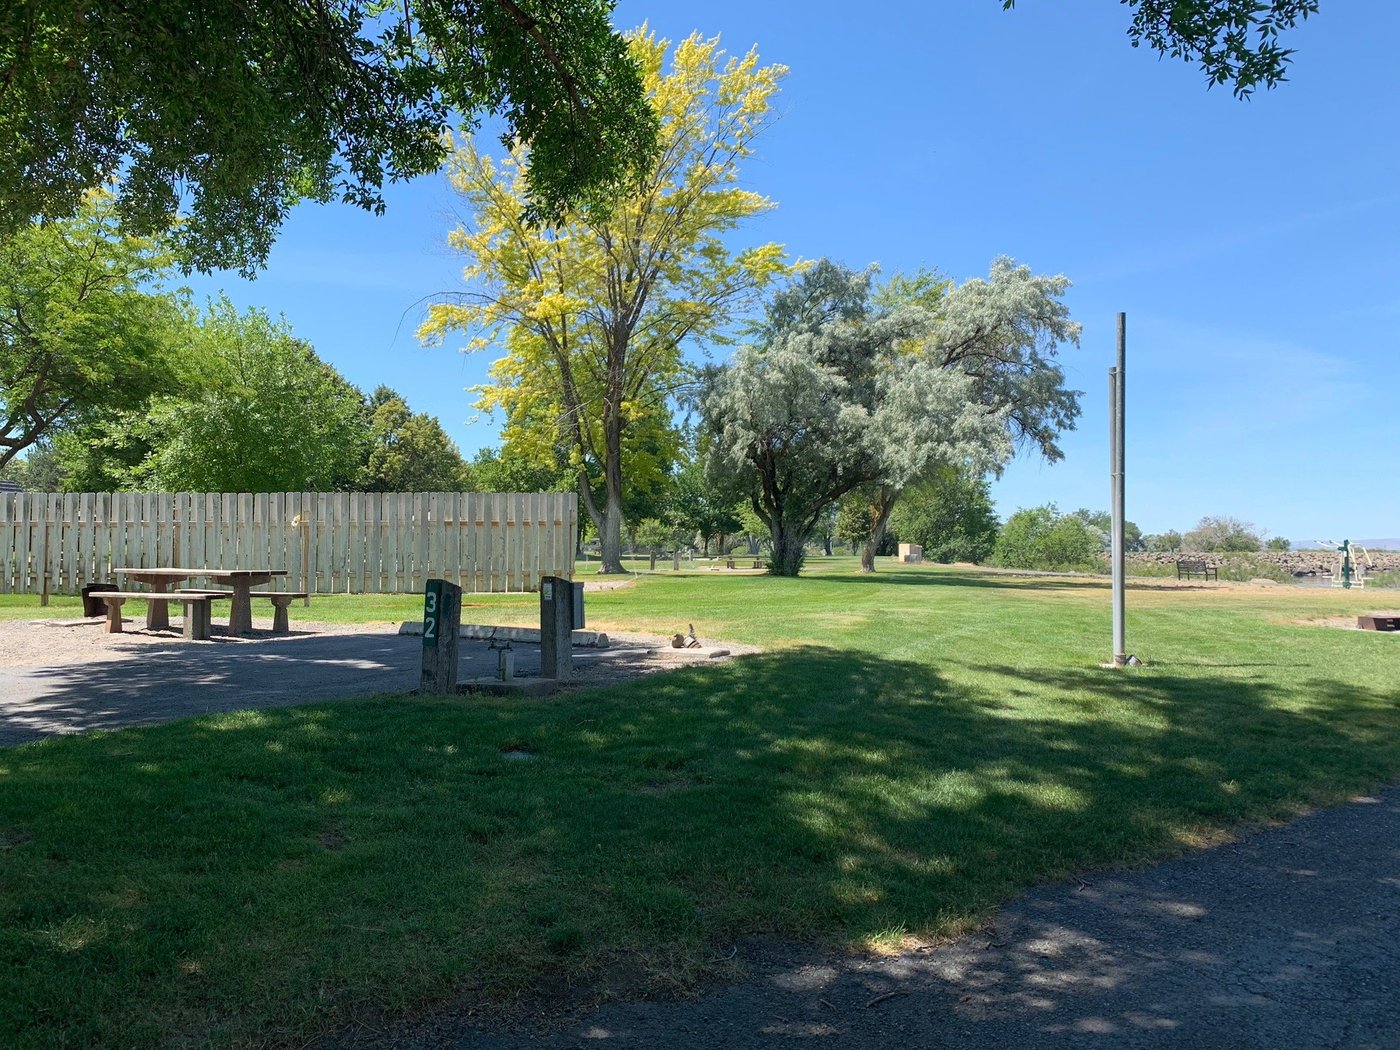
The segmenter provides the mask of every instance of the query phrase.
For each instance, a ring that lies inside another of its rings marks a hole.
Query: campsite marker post
[[[458,647],[461,609],[461,587],[443,579],[428,579],[425,589],[423,628],[422,669],[419,691],[424,694],[447,694],[456,692],[458,667]]]

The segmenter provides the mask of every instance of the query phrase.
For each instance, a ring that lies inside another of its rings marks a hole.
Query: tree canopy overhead
[[[189,210],[178,232],[184,262],[198,270],[237,266],[247,274],[262,264],[289,208],[300,199],[343,200],[377,212],[383,209],[382,183],[436,170],[447,151],[442,136],[454,112],[470,126],[485,112],[505,119],[505,141],[527,141],[532,147],[524,204],[531,218],[555,218],[567,207],[607,200],[651,159],[655,145],[655,118],[644,96],[640,70],[608,20],[613,0],[213,0],[197,5],[178,0],[31,0],[0,6],[0,237],[36,219],[73,214],[86,190],[120,175],[118,207],[125,229],[139,235],[165,231],[185,200]]]
[[[1279,45],[1279,35],[1318,11],[1320,0],[1119,0],[1133,10],[1129,33],[1134,48],[1146,43],[1161,54],[1198,62],[1210,85],[1229,85],[1236,97],[1247,98],[1259,84],[1268,89],[1287,79],[1285,73],[1294,51]],[[1013,8],[1018,0],[1001,0],[1005,10]]]

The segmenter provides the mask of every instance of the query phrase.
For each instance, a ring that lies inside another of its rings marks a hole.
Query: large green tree
[[[949,466],[940,469],[911,487],[902,495],[891,516],[890,527],[901,542],[920,544],[926,558],[941,562],[965,561],[979,563],[986,560],[994,550],[999,528],[986,477]]]
[[[744,220],[772,208],[771,201],[739,185],[739,167],[768,121],[771,100],[784,68],[759,65],[757,52],[727,58],[716,40],[693,35],[675,47],[643,29],[628,38],[659,122],[659,159],[641,179],[615,198],[606,214],[577,212],[552,231],[533,228],[519,219],[534,154],[520,146],[497,164],[466,140],[451,159],[450,178],[474,218],[474,227],[455,230],[449,241],[468,255],[467,290],[456,302],[434,304],[420,334],[434,342],[456,329],[472,334],[468,349],[505,348],[482,392],[482,406],[506,412],[505,441],[519,451],[533,446],[545,460],[560,454],[578,471],[580,497],[601,539],[601,573],[620,573],[626,497],[625,462],[632,437],[657,415],[687,375],[682,344],[722,333],[735,310],[786,267],[777,244],[734,250],[734,232]]]
[[[655,125],[635,62],[609,22],[612,0],[206,0],[25,0],[0,5],[0,236],[34,219],[72,214],[86,190],[120,174],[119,212],[128,231],[149,235],[168,229],[183,201],[188,206],[178,234],[186,263],[202,269],[237,266],[247,272],[260,266],[287,211],[296,201],[342,199],[370,210],[383,210],[382,181],[435,171],[446,153],[442,135],[452,119],[472,125],[483,112],[504,118],[505,140],[531,143],[534,158],[521,207],[533,217],[554,217],[567,207],[607,199],[654,155]]]
[[[156,399],[135,425],[151,451],[130,474],[133,485],[167,491],[253,492],[345,490],[352,487],[366,459],[368,438],[363,395],[281,322],[256,309],[240,314],[226,299],[214,303],[196,331],[193,349],[207,371],[200,388],[185,395]]]
[[[731,477],[714,478],[707,473],[703,453],[696,446],[694,431],[686,433],[679,464],[673,475],[667,517],[691,539],[699,538],[704,553],[708,556],[711,541],[734,533],[742,527],[738,503],[741,494]]]
[[[557,465],[545,465],[506,449],[485,448],[478,451],[469,464],[474,491],[490,493],[569,491],[574,487],[570,475]]]
[[[1237,97],[1246,98],[1260,85],[1268,89],[1287,79],[1286,70],[1294,51],[1279,44],[1280,35],[1319,11],[1319,0],[1119,0],[1133,11],[1128,33],[1134,48],[1146,44],[1161,54],[1197,62],[1211,85],[1229,86]],[[1013,8],[1018,0],[1001,0],[1005,10]]]
[[[28,222],[0,239],[0,468],[29,447],[100,414],[140,408],[154,395],[178,388],[180,364],[175,348],[181,340],[186,319],[177,300],[154,289],[172,260],[158,240],[121,233],[110,193],[97,191],[85,195],[75,217],[52,222]]]
[[[460,491],[470,488],[471,471],[437,418],[424,413],[412,413],[404,399],[388,386],[381,386],[370,396],[368,431],[369,448],[366,461],[358,477],[357,485],[366,491],[403,492]]]
[[[1061,515],[1054,504],[1015,511],[1000,530],[992,559],[999,566],[1040,570],[1079,570],[1096,568],[1101,550],[1101,534],[1076,515]]]

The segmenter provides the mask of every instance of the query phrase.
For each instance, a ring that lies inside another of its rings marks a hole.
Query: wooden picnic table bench
[[[106,620],[104,628],[106,633],[123,633],[121,607],[126,601],[136,599],[147,601],[148,608],[147,620],[149,625],[155,605],[160,605],[162,617],[168,627],[167,605],[172,601],[180,602],[184,607],[184,637],[191,640],[208,640],[210,636],[211,617],[210,610],[212,596],[194,592],[165,592],[149,591],[143,592],[102,591],[93,593],[106,607]]]
[[[1218,583],[1218,569],[1209,565],[1203,560],[1188,560],[1176,560],[1177,579],[1190,579],[1195,575],[1199,575],[1208,580],[1215,579]]]
[[[308,598],[308,592],[259,591],[251,590],[247,592],[248,599],[265,598],[270,600],[274,608],[272,629],[274,633],[290,633],[288,609],[293,600]],[[203,595],[215,600],[231,599],[236,595],[233,590],[183,588],[177,593],[196,595]]]
[[[194,578],[201,578],[231,589],[231,605],[229,619],[228,635],[236,637],[252,629],[251,606],[251,587],[269,583],[273,578],[288,575],[286,569],[231,569],[200,567],[181,568],[177,567],[117,567],[113,571],[139,583],[149,584],[153,594],[168,593],[172,586]],[[164,602],[154,601],[148,604],[147,628],[169,627],[168,612]]]

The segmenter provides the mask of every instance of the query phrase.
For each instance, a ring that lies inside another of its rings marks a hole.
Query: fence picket
[[[11,593],[14,589],[12,581],[12,554],[15,545],[13,536],[14,528],[13,522],[17,516],[13,508],[14,500],[11,493],[0,492],[0,594]]]
[[[411,546],[407,526],[407,519],[409,514],[408,497],[403,494],[392,494],[391,501],[393,508],[392,522],[393,540],[392,547],[394,555],[393,563],[392,588],[394,592],[402,593],[408,588],[406,570]]]
[[[352,493],[347,495],[347,550],[346,587],[347,593],[361,593],[363,589],[363,570],[365,543],[356,542],[356,538],[365,535],[362,531],[362,512],[364,501],[362,494]]]
[[[140,511],[141,519],[138,536],[138,546],[141,560],[139,564],[143,567],[152,567],[158,564],[156,547],[155,512],[155,501],[152,493],[142,493],[140,500]]]
[[[94,493],[93,498],[93,582],[109,583],[110,555],[110,537],[107,531],[107,523],[109,519],[109,496],[103,493]]]

